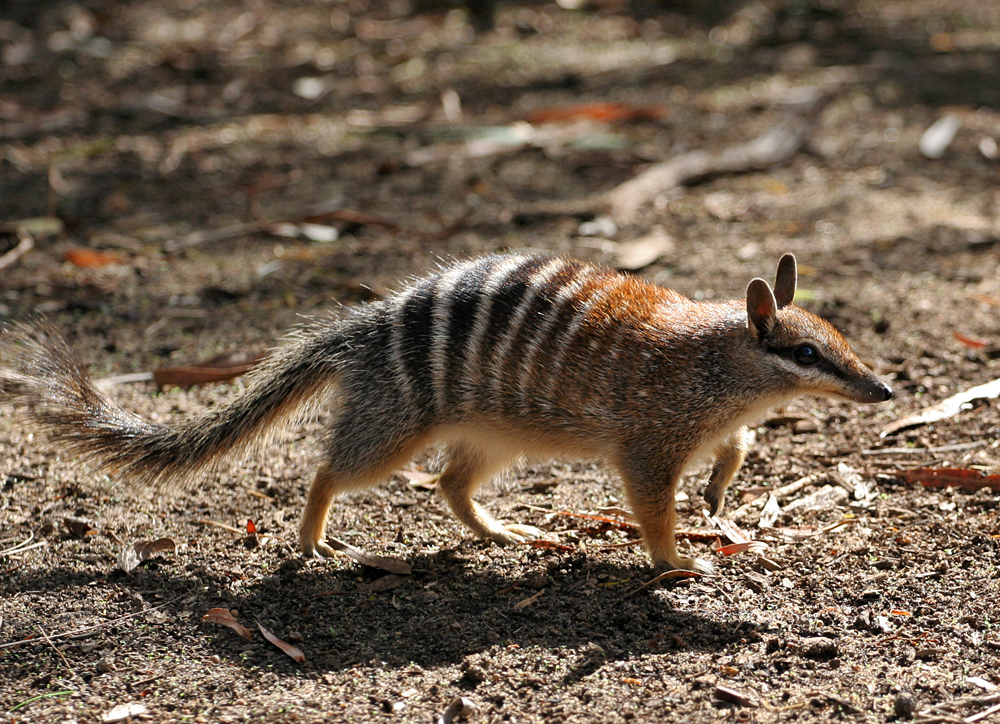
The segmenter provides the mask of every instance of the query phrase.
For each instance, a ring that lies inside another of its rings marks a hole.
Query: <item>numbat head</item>
[[[703,304],[638,279],[569,260],[539,256],[495,255],[447,267],[380,302],[358,307],[339,320],[313,321],[298,330],[253,374],[246,393],[227,406],[170,427],[146,422],[102,396],[64,342],[44,326],[14,325],[0,338],[0,376],[8,396],[28,404],[33,420],[65,448],[133,484],[157,485],[182,483],[234,453],[246,454],[259,448],[295,416],[330,398],[336,407],[330,429],[322,436],[319,468],[309,493],[300,528],[301,548],[306,555],[333,555],[324,539],[329,508],[338,494],[378,483],[429,443],[444,443],[449,460],[438,487],[458,518],[477,535],[502,543],[522,542],[542,534],[530,526],[499,523],[471,499],[477,488],[522,455],[598,457],[619,471],[652,560],[659,566],[711,572],[709,562],[679,556],[675,543],[675,489],[680,475],[693,460],[710,455],[716,459],[706,496],[714,515],[721,512],[725,491],[745,457],[748,437],[744,425],[758,419],[767,408],[803,394],[830,396],[866,403],[889,400],[893,392],[860,362],[841,335],[822,319],[793,305],[797,270],[791,254],[780,259],[774,290],[760,278],[749,283],[746,300]]]

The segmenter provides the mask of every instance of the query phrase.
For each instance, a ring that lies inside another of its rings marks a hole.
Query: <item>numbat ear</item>
[[[748,328],[752,336],[758,339],[769,334],[775,323],[775,316],[777,308],[777,304],[775,296],[767,282],[759,278],[755,278],[749,284],[747,290],[747,304]]]
[[[797,265],[794,255],[789,253],[782,256],[778,264],[774,289],[774,297],[777,303],[778,308],[782,308],[792,303],[796,289],[797,279]]]

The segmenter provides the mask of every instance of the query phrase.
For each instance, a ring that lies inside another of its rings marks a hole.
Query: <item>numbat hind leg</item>
[[[541,537],[543,532],[531,526],[514,524],[504,525],[497,521],[481,506],[471,499],[478,488],[509,464],[511,456],[505,453],[490,452],[466,443],[459,443],[449,447],[449,462],[438,483],[439,490],[450,506],[456,517],[478,536],[503,544],[523,543]]]
[[[337,451],[336,443],[317,473],[309,491],[299,530],[301,551],[305,557],[333,557],[336,551],[323,541],[325,537],[328,512],[335,497],[344,493],[369,487],[382,481],[412,457],[415,451],[420,445],[420,440],[411,440],[403,444],[397,444],[372,454],[359,454],[355,451]],[[341,463],[345,460],[360,460],[375,460],[375,463],[362,468]]]

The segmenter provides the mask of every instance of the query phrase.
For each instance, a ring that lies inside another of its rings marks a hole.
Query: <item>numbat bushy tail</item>
[[[892,390],[863,365],[839,333],[825,321],[793,304],[797,267],[791,254],[781,258],[773,290],[762,278],[750,281],[745,300],[700,303],[642,280],[575,261],[542,256],[493,255],[445,267],[384,300],[355,308],[343,318],[311,322],[299,329],[252,374],[246,392],[230,404],[171,426],[152,424],[119,407],[99,391],[67,345],[45,325],[11,325],[0,338],[0,373],[5,397],[26,404],[32,421],[63,449],[134,485],[180,485],[230,455],[256,451],[306,409],[332,400],[335,416],[321,439],[320,461],[300,525],[301,549],[306,556],[334,554],[324,541],[328,511],[337,494],[377,484],[430,443],[444,443],[448,461],[438,487],[457,517],[478,536],[509,545],[541,535],[535,527],[499,523],[472,499],[476,489],[521,456],[599,458],[618,470],[652,561],[658,566],[710,572],[709,562],[679,556],[675,542],[675,493],[679,477],[691,462],[711,455],[716,460],[705,496],[714,515],[722,510],[725,492],[748,451],[747,428],[769,408],[806,393],[874,404],[891,398]]]

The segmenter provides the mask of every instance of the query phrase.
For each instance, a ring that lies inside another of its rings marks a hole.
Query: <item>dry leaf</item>
[[[942,420],[952,416],[965,409],[976,399],[992,399],[1000,396],[1000,378],[952,396],[939,403],[887,425],[880,434],[882,438],[905,429],[922,425]]]
[[[229,610],[224,608],[213,608],[206,612],[201,619],[201,623],[215,623],[229,627],[247,641],[252,641],[252,633],[238,622]]]
[[[967,491],[973,491],[985,488],[1000,492],[1000,475],[986,475],[976,470],[955,468],[941,468],[937,469],[925,468],[916,469],[902,472],[901,477],[909,482],[918,482],[926,488],[938,488],[957,487]]]
[[[565,552],[574,552],[577,550],[575,547],[546,540],[540,539],[529,542],[531,547],[543,548]]]
[[[264,627],[258,621],[257,625],[264,638],[284,652],[284,653],[297,662],[304,662],[306,658],[303,652],[298,648],[281,640]]]
[[[753,698],[733,688],[725,687],[721,685],[717,685],[715,690],[714,695],[718,700],[735,704],[742,706],[755,707],[760,706]]]
[[[188,387],[219,382],[228,381],[245,374],[266,356],[266,352],[229,352],[190,366],[164,367],[153,372],[154,383],[159,387]]]
[[[359,591],[367,593],[370,592],[381,592],[391,590],[404,584],[409,579],[403,576],[393,574],[389,574],[381,577],[374,581],[364,586],[359,587]]]
[[[954,331],[953,334],[954,338],[959,342],[973,349],[981,349],[988,346],[989,342],[982,338],[968,335],[958,331]]]
[[[666,114],[666,109],[661,106],[636,106],[619,103],[589,103],[575,105],[542,109],[529,114],[526,119],[530,124],[561,123],[567,123],[583,120],[587,120],[610,124],[628,121],[644,120],[653,121],[663,118]]]
[[[103,715],[102,720],[105,724],[110,724],[117,722],[126,721],[130,719],[147,713],[148,709],[143,704],[132,702],[134,703],[119,704]]]
[[[441,476],[441,473],[429,473],[424,471],[412,469],[398,470],[396,474],[406,479],[408,484],[412,487],[424,489],[434,489],[437,485],[437,483]]]
[[[755,547],[756,543],[754,542],[748,542],[734,543],[726,545],[721,545],[721,540],[718,545],[713,547],[716,553],[723,556],[733,555],[751,550]]]
[[[161,538],[153,541],[138,541],[122,549],[117,558],[119,568],[127,573],[135,569],[141,562],[149,559],[161,552],[176,550],[176,542],[170,538]]]
[[[399,575],[409,575],[413,569],[411,565],[399,559],[369,554],[335,538],[329,537],[325,540],[335,549],[342,552],[363,565],[382,570]]]
[[[473,701],[465,697],[460,697],[453,700],[438,719],[436,724],[451,724],[459,718],[470,719],[479,713],[479,706]]]
[[[86,248],[74,248],[66,251],[64,255],[65,260],[75,266],[82,268],[94,268],[121,263],[121,259],[118,255],[98,250]]]
[[[92,535],[96,532],[89,521],[78,517],[68,516],[62,520],[67,532],[75,538],[81,539],[88,535]]]
[[[615,266],[619,269],[629,271],[638,271],[648,266],[663,257],[673,253],[676,247],[674,240],[663,227],[655,227],[649,234],[633,240],[616,244],[614,248]]]
[[[643,584],[629,595],[636,595],[645,588],[661,581],[668,579],[676,579],[695,578],[702,577],[704,574],[694,571],[679,569],[671,569],[656,576],[652,579]]]
[[[512,607],[516,610],[519,610],[531,605],[536,602],[547,589],[542,589],[533,595],[518,602]]]

